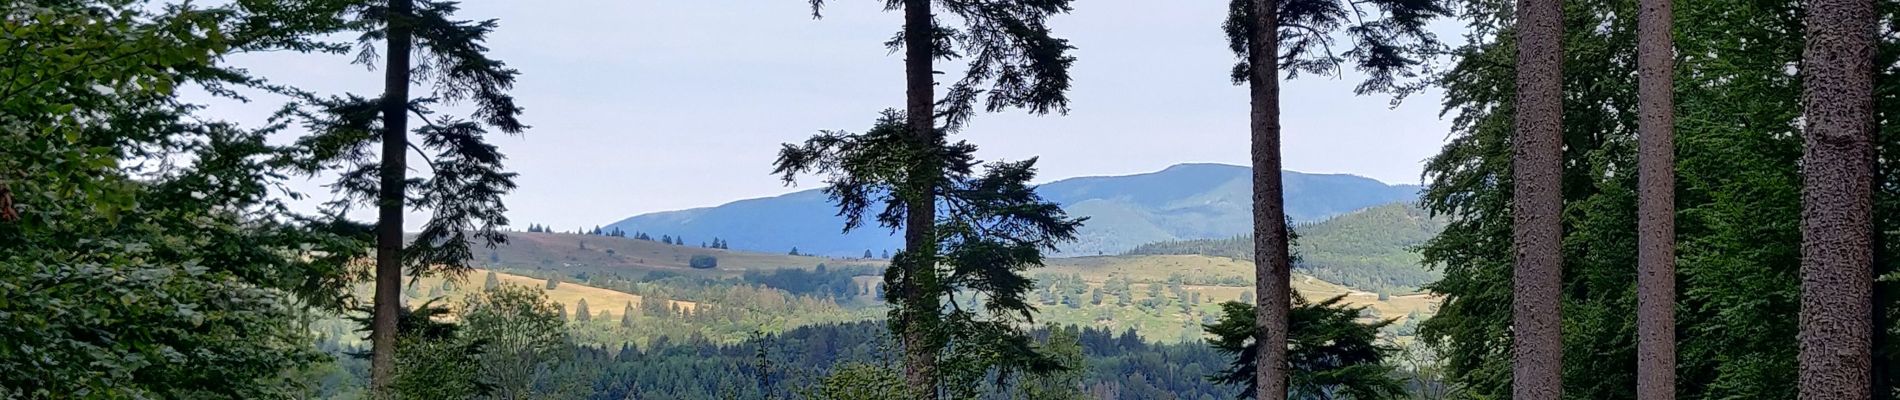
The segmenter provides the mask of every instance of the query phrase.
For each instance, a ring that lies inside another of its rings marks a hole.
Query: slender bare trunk
[[[1561,241],[1562,181],[1562,35],[1561,0],[1517,0],[1518,64],[1513,165],[1514,178],[1513,221],[1514,275],[1513,327],[1514,331],[1513,398],[1521,400],[1558,400],[1561,396],[1561,366],[1562,358],[1560,290],[1562,271]]]
[[[1290,264],[1281,172],[1279,96],[1277,0],[1252,0],[1256,20],[1248,56],[1251,69],[1249,80],[1251,107],[1250,118],[1253,218],[1257,304],[1256,313],[1259,335],[1256,376],[1256,398],[1262,400],[1283,400],[1287,398],[1288,372],[1286,349],[1290,302]]]
[[[383,123],[377,234],[373,320],[372,325],[372,380],[375,393],[386,398],[390,396],[387,390],[394,373],[397,330],[402,273],[403,219],[406,172],[408,92],[410,81],[410,56],[412,41],[408,18],[413,7],[410,0],[389,0],[387,18],[388,33],[386,49],[385,92],[381,103]]]
[[[906,120],[915,145],[932,146],[938,141],[934,123],[933,19],[930,0],[905,0],[905,29]],[[904,283],[911,286],[905,289],[906,305],[912,307],[933,304],[934,293],[925,293],[926,281],[935,282],[934,258],[936,243],[934,238],[935,198],[934,191],[927,191],[907,205],[908,211],[905,229],[906,250],[911,261]],[[905,375],[907,384],[916,392],[935,399],[937,386],[936,379],[937,349],[925,328],[915,316],[925,312],[938,312],[935,308],[927,310],[913,310],[903,315],[913,318],[902,339],[905,350]],[[942,172],[932,157],[913,165],[911,179],[923,179],[934,183]]]
[[[1806,2],[1806,40],[1802,63],[1805,130],[1802,164],[1803,180],[1801,294],[1799,345],[1800,399],[1846,400],[1869,399],[1871,394],[1872,197],[1872,73],[1875,12],[1872,0],[1811,0]]]
[[[1639,13],[1638,44],[1640,123],[1639,151],[1638,268],[1637,288],[1638,337],[1637,397],[1646,400],[1673,400],[1675,396],[1675,232],[1673,128],[1674,121],[1673,78],[1674,69],[1672,23],[1673,13],[1672,0],[1642,0]]]

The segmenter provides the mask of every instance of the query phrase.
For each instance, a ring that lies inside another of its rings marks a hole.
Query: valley
[[[684,318],[678,331],[690,328],[707,337],[736,342],[754,329],[770,333],[817,323],[881,319],[884,311],[878,289],[887,259],[778,254],[663,243],[657,240],[575,233],[518,232],[476,260],[478,267],[500,272],[505,282],[539,286],[551,278],[563,281],[548,293],[551,299],[571,309],[579,299],[587,298],[593,313],[607,313],[605,325],[616,325],[624,304],[630,301],[637,307],[642,297],[666,298],[684,308],[702,307],[734,314],[714,322]],[[1153,342],[1199,341],[1202,324],[1212,323],[1221,303],[1252,296],[1252,263],[1220,246],[1196,242],[1163,242],[1140,247],[1131,254],[1050,258],[1045,267],[1028,271],[1038,284],[1028,299],[1039,308],[1036,323],[1090,327],[1115,332],[1130,330]],[[1356,242],[1334,239],[1341,232],[1375,231],[1416,222],[1409,208],[1395,205],[1376,207],[1305,225],[1302,257],[1309,260],[1348,260],[1365,254],[1402,255],[1383,264],[1354,264],[1343,270],[1328,264],[1304,264],[1295,271],[1294,289],[1310,302],[1344,295],[1343,303],[1365,308],[1367,318],[1394,319],[1397,327],[1432,313],[1437,299],[1410,289],[1350,287],[1315,276],[1363,274],[1410,276],[1422,268],[1406,263],[1404,245],[1375,240]],[[588,336],[604,344],[646,342],[652,338],[636,335],[618,339],[612,331]],[[690,261],[697,256],[716,259],[716,267],[694,268]],[[1402,241],[1415,239],[1415,230],[1393,233]],[[482,271],[468,276],[470,284],[482,278]],[[1163,250],[1179,254],[1137,254]],[[1387,249],[1365,249],[1369,246],[1391,246]],[[440,279],[421,281],[426,286]]]

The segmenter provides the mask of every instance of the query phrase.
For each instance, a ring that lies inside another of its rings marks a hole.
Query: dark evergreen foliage
[[[927,148],[912,147],[901,116],[890,110],[866,133],[825,132],[800,145],[785,145],[775,170],[791,183],[801,172],[826,174],[827,192],[837,202],[850,230],[859,227],[867,216],[862,213],[873,204],[883,204],[883,212],[869,217],[889,230],[902,226],[910,198],[930,194],[944,210],[935,223],[936,251],[932,254],[898,253],[885,274],[886,299],[894,305],[891,317],[894,332],[923,331],[944,360],[945,382],[974,382],[995,367],[1006,375],[1017,369],[1040,370],[1054,367],[1048,359],[1035,352],[1017,325],[1032,322],[1035,308],[1023,298],[1034,285],[1022,272],[1042,264],[1043,252],[1071,239],[1082,221],[1068,218],[1059,206],[1042,200],[1028,183],[1035,176],[1034,161],[988,163],[979,173],[974,144],[938,142]],[[943,177],[919,179],[907,176],[910,163],[921,157],[946,161]],[[958,296],[980,299],[980,304],[960,302]],[[935,266],[923,271],[911,270],[913,265]]]
[[[1405,388],[1387,359],[1394,350],[1381,342],[1379,330],[1390,324],[1391,320],[1367,323],[1359,322],[1364,307],[1344,306],[1342,295],[1315,304],[1295,295],[1289,318],[1288,357],[1290,374],[1289,389],[1292,399],[1345,398],[1360,400],[1407,398]],[[1226,302],[1219,320],[1204,327],[1212,337],[1207,342],[1214,348],[1232,357],[1227,367],[1209,376],[1209,380],[1226,385],[1238,385],[1241,389],[1236,399],[1253,398],[1257,363],[1255,312],[1252,305],[1238,302]]]

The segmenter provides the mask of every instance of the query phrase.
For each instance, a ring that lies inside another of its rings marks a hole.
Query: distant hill
[[[805,315],[750,315],[778,329],[816,322],[874,318],[884,314],[879,301],[870,292],[881,280],[877,273],[886,260],[797,256],[670,245],[648,240],[558,233],[510,233],[510,242],[476,258],[479,267],[499,271],[502,282],[544,287],[547,278],[560,277],[561,283],[547,292],[551,299],[573,308],[584,297],[596,313],[604,310],[616,317],[625,304],[640,305],[643,293],[658,293],[672,300],[674,307],[689,308],[771,304],[806,304]],[[1217,312],[1219,302],[1251,297],[1253,268],[1248,261],[1227,257],[1188,254],[1184,255],[1120,255],[1054,258],[1044,267],[1026,271],[1038,284],[1029,296],[1040,308],[1037,320],[1044,323],[1073,324],[1116,330],[1133,328],[1151,340],[1167,341],[1200,339],[1199,327]],[[837,274],[850,274],[846,281],[866,291],[852,299],[838,298],[826,308],[809,299],[799,301],[705,296],[710,283],[678,280],[678,276],[714,278],[745,287],[759,286],[786,290],[788,294],[812,295],[775,283],[754,279],[748,272],[777,273],[787,269],[803,270],[809,279],[835,279]],[[1397,319],[1434,313],[1437,300],[1431,296],[1342,286],[1307,274],[1315,271],[1299,270],[1294,276],[1293,288],[1310,301],[1345,295],[1346,304],[1368,307],[1372,316]],[[736,325],[705,325],[706,321],[671,321],[688,324],[645,332],[705,332],[709,336],[735,339],[759,328]],[[442,284],[439,278],[424,278],[404,293],[411,298],[429,298]],[[695,269],[686,264],[692,255],[711,255],[721,260],[717,268]],[[466,289],[482,284],[486,271],[475,271],[455,286]],[[660,283],[627,284],[631,281],[647,282],[660,275],[671,276]],[[1098,303],[1090,295],[1101,291],[1105,297]],[[1128,304],[1116,300],[1126,291]],[[779,307],[768,307],[773,313],[786,310]],[[367,285],[359,290],[367,296]]]
[[[477,249],[473,263],[479,267],[509,270],[547,270],[574,273],[639,275],[655,271],[666,271],[680,274],[734,276],[750,271],[790,268],[811,268],[821,264],[836,266],[868,265],[883,266],[884,260],[790,255],[786,252],[770,253],[705,248],[694,245],[671,245],[652,240],[580,234],[509,232],[507,242],[492,249]],[[693,256],[712,256],[716,261],[717,267],[704,269],[690,267]]]
[[[1300,236],[1293,251],[1301,260],[1295,267],[1298,272],[1336,283],[1364,290],[1408,291],[1438,279],[1439,273],[1420,266],[1420,257],[1410,249],[1427,241],[1443,229],[1443,221],[1429,217],[1426,211],[1404,204],[1389,204],[1343,215],[1320,222],[1296,225],[1295,232]],[[1141,245],[1126,253],[1130,255],[1202,255],[1252,260],[1254,253],[1251,237],[1244,235],[1221,239],[1206,239],[1159,242]]]
[[[1070,178],[1041,185],[1037,190],[1046,198],[1062,205],[1071,215],[1091,218],[1080,231],[1078,242],[1064,247],[1063,255],[1117,254],[1147,242],[1230,237],[1251,230],[1251,168],[1217,164],[1180,164],[1155,173],[1120,176]],[[870,226],[842,234],[843,220],[823,192],[813,189],[775,197],[743,200],[715,207],[643,214],[609,224],[608,228],[659,235],[684,236],[689,244],[718,237],[735,249],[780,253],[796,247],[805,253],[830,256],[860,256],[868,249],[876,255],[901,247],[901,238],[885,228]],[[1390,185],[1364,177],[1339,174],[1312,174],[1284,171],[1288,215],[1296,222],[1313,222],[1375,205],[1415,201],[1419,188],[1414,185]]]

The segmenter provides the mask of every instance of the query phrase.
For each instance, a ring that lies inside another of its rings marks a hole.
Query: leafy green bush
[[[710,255],[702,255],[693,255],[689,262],[689,267],[700,269],[709,269],[717,267],[717,258]]]

